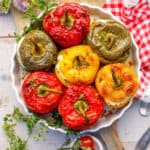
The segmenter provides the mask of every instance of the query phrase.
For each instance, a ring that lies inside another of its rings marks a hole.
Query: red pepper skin
[[[89,15],[86,9],[80,5],[76,3],[64,3],[56,8],[55,10],[46,14],[43,20],[43,27],[46,32],[52,37],[57,44],[64,48],[69,47],[80,44],[83,40],[89,31],[90,19]],[[64,15],[65,15],[65,11],[67,11],[69,15],[73,16],[74,17],[74,21],[71,28],[69,28],[65,25],[62,25],[61,20]]]
[[[59,102],[62,95],[63,90],[63,86],[62,85],[54,74],[46,72],[41,71],[37,71],[28,75],[25,79],[22,86],[22,95],[26,104],[28,108],[37,113],[42,114],[48,113],[51,112],[58,107]],[[42,90],[44,90],[42,86],[40,88],[40,85],[43,85],[53,90],[55,90],[59,92],[60,93],[53,92],[51,92],[45,93],[44,97],[42,94],[44,94]]]
[[[94,88],[92,86],[86,85],[80,85],[72,84],[74,85],[70,85],[66,91],[59,104],[58,111],[62,118],[65,125],[74,130],[82,130],[86,129],[90,127],[99,119],[103,112],[104,108],[104,103],[103,98],[98,97],[96,92]],[[78,113],[74,107],[75,104],[79,98],[81,94],[83,95],[84,99],[87,103],[89,107],[88,108],[85,113],[86,117],[89,119],[89,123],[82,114]]]
[[[81,149],[84,148],[85,149],[86,148],[90,148],[90,150],[94,150],[95,149],[94,146],[94,141],[92,137],[87,135],[83,136],[80,138],[80,145]]]

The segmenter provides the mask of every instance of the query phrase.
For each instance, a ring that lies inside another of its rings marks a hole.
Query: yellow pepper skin
[[[79,46],[74,46],[63,50],[59,53],[57,59],[57,63],[55,67],[55,71],[56,75],[61,82],[66,86],[71,85],[69,84],[74,83],[81,84],[79,83],[91,84],[94,80],[99,67],[100,62],[98,54],[93,51],[90,46],[86,45],[77,45]]]
[[[112,64],[106,65],[102,68],[101,68],[97,74],[96,79],[96,87],[99,93],[104,99],[107,105],[111,107],[112,108],[120,108],[124,106],[129,102],[131,97],[133,97],[138,89],[139,85],[138,83],[138,79],[136,74],[131,66],[127,66],[121,63],[115,63],[117,64]]]

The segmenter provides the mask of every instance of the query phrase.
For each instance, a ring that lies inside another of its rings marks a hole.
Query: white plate
[[[132,102],[132,99],[124,108],[120,109],[114,111],[108,115],[106,115],[99,119],[99,121],[94,125],[90,128],[86,130],[79,132],[81,133],[90,132],[94,132],[99,130],[100,129],[110,126],[113,122],[122,117],[126,110],[131,106]],[[13,86],[15,90],[18,101],[19,101],[27,112],[28,112],[28,110],[25,105],[25,104],[21,95],[21,91],[22,77],[23,71],[17,60],[16,55],[16,48],[12,59],[12,68],[11,73],[13,82]],[[110,13],[99,7],[93,6],[90,5],[85,3],[81,3],[82,6],[86,7],[90,15],[91,16],[95,18],[108,19],[112,19],[123,24],[122,22],[117,19]],[[135,70],[140,80],[140,71],[139,73],[140,64],[138,50],[137,46],[131,34],[133,46],[133,50],[131,56],[135,61]],[[49,126],[48,126],[50,130],[55,130],[59,131],[63,133],[67,133],[66,132],[63,128],[56,128]]]

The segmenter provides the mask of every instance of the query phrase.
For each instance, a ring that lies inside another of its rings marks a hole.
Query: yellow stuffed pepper
[[[96,87],[99,93],[104,99],[107,105],[113,108],[120,108],[124,106],[130,101],[131,97],[133,97],[136,92],[138,88],[138,79],[136,74],[132,68],[133,67],[127,66],[121,63],[116,63],[118,64],[112,64],[104,66],[98,73],[96,79]]]
[[[63,50],[59,53],[57,59],[57,63],[55,67],[55,72],[59,80],[66,86],[67,86],[71,83],[76,83],[81,84],[79,83],[91,84],[94,80],[99,67],[100,59],[99,61],[99,56],[92,50],[90,46],[86,45],[77,45],[79,46],[74,46]]]

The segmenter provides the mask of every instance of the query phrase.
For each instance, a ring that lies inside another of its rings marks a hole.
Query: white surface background
[[[11,57],[13,53],[14,49],[15,39],[13,38],[6,38],[7,35],[13,35],[14,32],[17,32],[16,27],[12,18],[11,14],[7,14],[9,15],[0,15],[0,150],[5,150],[7,146],[7,140],[1,127],[2,125],[2,121],[5,114],[10,113],[13,111],[14,106],[19,106],[22,110],[22,108],[17,102],[14,90],[12,88],[10,75],[11,63]],[[150,126],[150,116],[148,117],[144,117],[140,116],[138,111],[140,102],[138,102],[132,106],[118,122],[118,131],[120,139],[123,143],[125,150],[134,150],[135,145],[138,140],[142,135],[146,129]],[[47,140],[45,141],[40,140],[39,142],[35,142],[32,136],[29,140],[28,146],[29,150],[56,150],[56,147],[58,147],[63,143],[65,139],[65,135],[57,132],[51,131],[46,136]],[[16,130],[19,135],[23,137],[26,137],[25,127],[22,123]],[[150,147],[147,149],[150,150]]]

